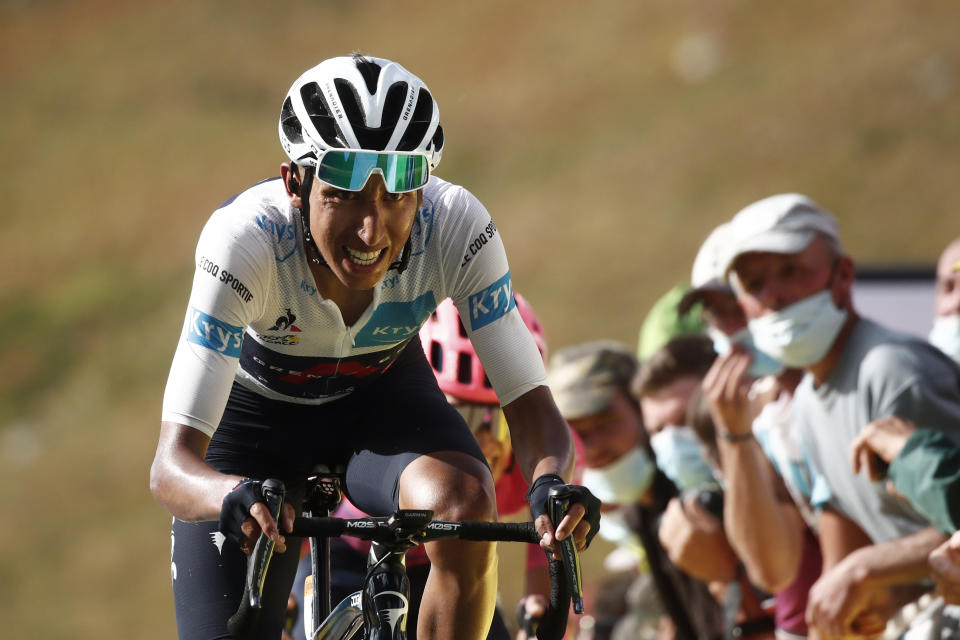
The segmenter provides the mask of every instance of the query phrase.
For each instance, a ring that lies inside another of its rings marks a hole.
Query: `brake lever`
[[[262,594],[268,568],[274,551],[275,543],[267,537],[265,533],[261,533],[252,553],[248,569],[247,581],[250,586],[249,603],[251,607],[257,609],[261,608]],[[263,482],[261,489],[265,503],[275,521],[279,522],[281,509],[285,495],[285,487],[281,481],[273,479],[268,479]]]
[[[578,614],[584,613],[582,578],[580,560],[573,533],[563,540],[555,540],[560,550],[560,559],[570,590],[574,612]],[[572,494],[566,486],[559,485],[550,489],[548,496],[548,514],[555,527],[557,527],[572,504],[571,500]]]
[[[262,532],[248,561],[246,578],[239,608],[227,621],[227,627],[231,636],[248,636],[258,623],[262,605],[262,594],[267,572],[275,544]],[[267,478],[261,486],[261,492],[271,514],[278,522],[285,494],[285,487],[281,481]]]

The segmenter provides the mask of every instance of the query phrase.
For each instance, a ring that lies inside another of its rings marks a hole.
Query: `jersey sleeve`
[[[245,233],[246,227],[233,225],[227,210],[220,210],[213,215],[204,228],[197,246],[195,270],[192,289],[184,323],[169,375],[163,401],[162,420],[190,426],[212,436],[222,416],[238,365],[245,328],[252,321],[262,315],[271,269],[275,269],[272,253],[254,233]]]
[[[448,293],[457,307],[464,326],[501,404],[506,405],[537,386],[546,385],[546,372],[539,350],[516,307],[511,276],[504,246],[496,225],[482,204],[468,191],[459,189],[451,210],[460,213],[459,217],[446,233],[443,244],[446,253],[442,259],[445,274],[449,274]]]

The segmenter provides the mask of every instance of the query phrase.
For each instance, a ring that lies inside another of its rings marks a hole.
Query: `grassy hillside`
[[[208,213],[231,193],[275,172],[282,159],[274,123],[286,88],[306,66],[355,49],[396,59],[425,78],[439,101],[449,144],[438,175],[471,188],[491,210],[508,246],[515,284],[535,305],[554,347],[600,336],[634,343],[645,309],[673,283],[687,278],[695,250],[711,228],[756,198],[780,191],[804,191],[838,216],[849,251],[863,263],[931,262],[958,229],[960,122],[959,5],[931,1],[810,2],[794,5],[746,0],[720,2],[470,3],[322,2],[277,8],[265,2],[0,1],[0,199],[0,457],[0,502],[12,516],[0,531],[0,616],[8,636],[101,638],[117,632],[140,639],[174,635],[166,560],[168,515],[150,499],[146,486],[166,372],[185,309],[195,239]]]

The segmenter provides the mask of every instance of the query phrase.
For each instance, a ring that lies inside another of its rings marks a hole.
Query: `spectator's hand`
[[[837,638],[849,636],[868,637],[879,635],[885,630],[887,621],[895,610],[888,591],[882,588],[872,590],[862,581],[857,579],[854,569],[849,563],[842,562],[822,575],[810,589],[806,614],[807,623],[818,630],[822,638]]]
[[[865,469],[871,481],[879,481],[884,474],[880,461],[887,464],[891,463],[899,454],[907,440],[916,428],[914,424],[895,416],[874,420],[865,426],[851,444],[850,453],[852,466],[855,474],[859,473],[861,469]]]
[[[751,355],[742,345],[733,345],[730,351],[718,357],[704,378],[702,385],[710,403],[711,412],[717,432],[726,432],[732,435],[742,435],[750,433],[753,419],[750,408],[749,391],[752,381],[746,374],[751,362]]]
[[[928,559],[932,577],[937,587],[937,591],[941,594],[947,604],[960,604],[960,532],[956,532],[945,542],[931,552]]]
[[[524,628],[523,622],[528,621],[535,621],[534,629],[537,623],[547,611],[547,598],[541,594],[529,594],[521,599],[518,605],[518,618],[521,623],[515,640],[534,640],[535,636],[528,635]]]
[[[662,518],[658,533],[661,544],[673,564],[690,575],[706,582],[715,581],[729,582],[735,579],[738,561],[727,540],[721,523],[698,502],[695,495],[687,495],[684,499],[674,498],[669,502]]]

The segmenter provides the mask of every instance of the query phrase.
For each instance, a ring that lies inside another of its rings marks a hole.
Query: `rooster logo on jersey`
[[[292,312],[290,308],[286,308],[286,314],[277,318],[274,325],[268,331],[284,331],[288,330],[294,332],[301,332],[301,329],[294,324],[296,317]]]

